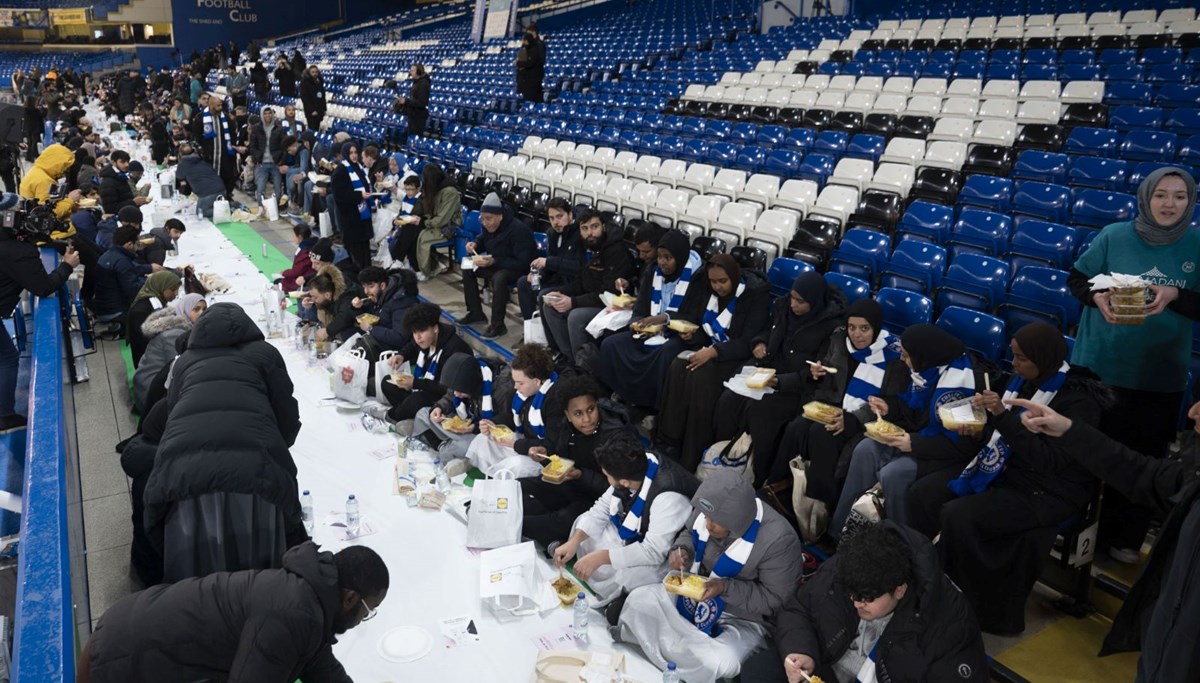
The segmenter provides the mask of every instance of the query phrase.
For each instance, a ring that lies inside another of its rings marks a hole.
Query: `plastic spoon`
[[[831,374],[838,374],[838,368],[832,368],[823,366],[820,362],[806,361],[806,363],[813,367],[818,367],[824,369],[826,373]]]

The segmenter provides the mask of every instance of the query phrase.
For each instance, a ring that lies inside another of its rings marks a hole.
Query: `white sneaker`
[[[416,275],[416,279],[420,282],[427,282],[430,278],[423,273],[417,270]]]

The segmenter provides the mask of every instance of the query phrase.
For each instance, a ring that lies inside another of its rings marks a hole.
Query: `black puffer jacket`
[[[752,341],[751,348],[758,343],[766,343],[767,355],[758,363],[762,367],[770,367],[776,370],[778,381],[778,391],[796,395],[803,391],[805,375],[811,376],[806,361],[817,360],[826,353],[832,332],[841,324],[845,317],[846,298],[838,287],[827,287],[825,298],[825,304],[821,311],[788,333],[787,319],[791,312],[787,295],[776,300],[772,326]]]
[[[884,524],[901,534],[912,551],[915,577],[880,638],[876,663],[876,676],[879,681],[922,683],[988,681],[990,670],[978,626],[969,605],[958,589],[942,572],[935,549],[927,539],[910,529],[885,520]],[[807,654],[815,660],[817,674],[827,681],[838,681],[831,668],[846,652],[857,631],[859,617],[849,598],[835,586],[834,581],[838,559],[836,555],[823,564],[815,576],[803,586],[776,617],[776,643],[781,659],[792,653]]]
[[[309,681],[329,683],[352,683],[332,652],[334,622],[342,602],[337,570],[332,553],[322,552],[309,541],[286,552],[281,569],[224,572],[153,587],[121,599],[103,615],[91,637],[91,680],[95,683],[156,683],[162,681]]]
[[[590,496],[589,500],[597,498],[605,492],[609,485],[595,458],[595,452],[599,445],[622,433],[637,438],[638,435],[624,407],[606,398],[602,398],[597,402],[601,417],[599,429],[593,434],[585,435],[576,430],[566,417],[563,417],[557,438],[548,449],[549,453],[573,460],[582,474],[577,484]]]
[[[347,242],[368,242],[373,236],[371,217],[363,218],[359,209],[360,204],[365,202],[360,192],[354,189],[351,173],[346,166],[339,164],[331,177],[331,190],[337,215],[337,224],[342,233],[343,240]],[[364,178],[368,175],[358,164],[353,164],[354,170]]]
[[[115,214],[126,206],[136,206],[133,193],[127,179],[121,176],[113,166],[107,166],[100,173],[100,182],[99,193],[104,212],[108,214]]]
[[[252,494],[278,507],[283,515],[288,547],[308,539],[301,521],[295,464],[289,452],[301,427],[293,387],[280,351],[266,342],[255,324],[237,304],[219,303],[210,307],[197,321],[188,340],[187,349],[175,363],[169,394],[170,416],[145,493],[147,532],[155,539],[161,539],[164,524],[173,503],[213,492]]]
[[[510,207],[505,206],[501,224],[494,233],[484,229],[476,239],[476,252],[493,256],[495,268],[521,274],[527,273],[530,264],[537,254],[537,247],[532,231],[524,221],[514,215]]]
[[[411,271],[398,271],[390,274],[388,284],[379,302],[372,307],[372,312],[380,318],[379,322],[371,328],[370,336],[386,350],[399,350],[411,341],[411,334],[403,327],[403,319],[407,310],[418,302],[416,275]]]
[[[60,263],[55,270],[47,273],[41,260],[38,248],[33,244],[15,239],[5,231],[0,230],[0,317],[8,317],[13,313],[22,291],[28,290],[36,296],[49,296],[55,293],[70,276],[74,270],[65,263]]]
[[[456,354],[474,355],[472,350],[458,334],[454,326],[444,323],[439,323],[439,332],[437,346],[441,353],[436,370],[431,377],[414,378],[413,387],[414,391],[425,391],[443,393],[447,390],[442,380],[444,371],[450,358]],[[414,340],[410,337],[405,345],[400,348],[400,355],[415,369],[421,350]]]
[[[614,225],[606,225],[604,240],[598,251],[588,256],[588,251],[578,237],[577,254],[577,276],[560,291],[566,296],[571,297],[573,307],[599,307],[603,305],[599,294],[606,291],[616,294],[615,280],[623,278],[631,279],[635,270],[635,264],[624,242],[622,230]]]
[[[713,344],[720,361],[741,361],[750,358],[754,339],[766,331],[769,322],[770,284],[760,273],[745,269],[742,276],[746,283],[746,288],[736,303],[727,332],[729,339],[725,342]],[[693,277],[692,283],[698,290],[700,308],[683,313],[679,317],[702,326],[712,292],[708,282],[707,266]],[[693,336],[689,348],[699,348],[713,343],[702,327]]]

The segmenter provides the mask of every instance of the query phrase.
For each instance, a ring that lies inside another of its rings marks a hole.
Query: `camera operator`
[[[79,263],[79,257],[72,247],[67,246],[61,262],[54,271],[47,273],[41,260],[37,244],[48,240],[48,231],[42,232],[37,222],[29,220],[29,215],[16,211],[21,202],[19,195],[7,193],[0,195],[0,294],[0,317],[11,317],[23,291],[27,290],[37,296],[48,296],[55,293],[68,278]],[[10,335],[0,333],[0,431],[25,426],[26,418],[15,413],[15,398],[19,361],[19,353]],[[48,215],[48,209],[40,210]]]

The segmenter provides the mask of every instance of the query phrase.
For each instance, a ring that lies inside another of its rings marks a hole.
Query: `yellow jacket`
[[[19,187],[19,194],[25,199],[35,199],[41,204],[49,201],[52,189],[67,172],[74,162],[75,156],[69,149],[60,144],[53,144],[45,149],[37,158],[32,168],[23,178]],[[54,213],[57,218],[68,222],[68,231],[51,233],[54,239],[63,239],[73,235],[75,231],[69,220],[75,208],[75,202],[69,198],[63,198],[55,204]]]

